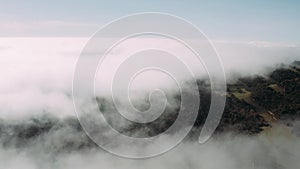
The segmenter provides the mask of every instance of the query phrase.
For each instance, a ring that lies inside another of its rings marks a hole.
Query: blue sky
[[[90,36],[100,27],[111,20],[116,19],[122,16],[139,12],[161,12],[168,13],[182,17],[190,21],[196,25],[206,33],[209,37],[214,39],[258,41],[268,41],[300,43],[300,2],[291,0],[281,1],[271,0],[261,1],[257,0],[233,1],[234,0],[210,1],[192,0],[188,2],[167,0],[166,1],[126,0],[108,0],[110,1],[94,0],[85,1],[79,0],[54,0],[50,1],[32,0],[12,0],[8,1],[0,0],[0,36]]]

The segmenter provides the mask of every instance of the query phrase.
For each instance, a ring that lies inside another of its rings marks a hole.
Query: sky
[[[187,19],[201,29],[209,38],[221,40],[266,41],[279,42],[300,43],[300,2],[296,0],[279,1],[275,0],[267,0],[263,1],[257,0],[236,1],[230,0],[213,1],[205,0],[178,1],[170,0],[161,1],[131,0],[125,0],[121,1],[111,0],[107,1],[99,0],[82,1],[78,0],[55,0],[51,1],[29,0],[25,1],[21,0],[12,0],[8,1],[0,0],[0,37],[89,37],[102,26],[110,21],[126,15],[142,12],[160,12],[172,14]]]

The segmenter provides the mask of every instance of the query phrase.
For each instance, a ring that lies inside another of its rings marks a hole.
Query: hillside
[[[246,135],[253,135],[261,133],[262,131],[271,129],[273,125],[279,123],[287,127],[291,125],[289,122],[300,118],[300,62],[295,62],[291,65],[282,67],[275,70],[266,76],[244,77],[233,83],[228,85],[226,97],[226,104],[222,119],[217,129],[216,134],[228,131]],[[78,121],[75,117],[71,117],[64,119],[57,118],[51,115],[43,114],[42,115],[20,120],[15,120],[9,121],[0,119],[0,144],[5,147],[15,146],[20,147],[33,144],[38,140],[51,139],[53,142],[52,148],[57,151],[69,151],[94,147],[94,143],[85,135]],[[127,135],[144,136],[152,136],[162,132],[172,125],[177,116],[176,109],[166,109],[168,113],[164,113],[160,118],[149,124],[130,124],[125,128],[119,128],[119,131]],[[201,104],[194,128],[190,135],[195,136],[199,134],[199,128],[204,124],[210,104],[210,96],[209,85],[200,80],[198,82],[201,95]],[[109,100],[97,98],[101,111],[105,112],[104,114],[117,112],[116,111]],[[63,139],[56,146],[55,139]],[[68,137],[60,137],[63,135],[68,135]]]

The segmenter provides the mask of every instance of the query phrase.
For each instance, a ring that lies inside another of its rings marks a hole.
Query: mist
[[[0,38],[0,71],[4,72],[0,77],[0,169],[15,168],[33,169],[42,168],[92,168],[160,168],[239,169],[284,169],[299,169],[300,149],[299,132],[299,121],[292,121],[292,131],[279,126],[284,124],[275,124],[270,131],[265,131],[258,135],[245,135],[228,131],[221,133],[216,133],[206,144],[199,144],[195,139],[201,128],[193,128],[193,132],[181,143],[171,151],[154,158],[137,160],[125,159],[111,154],[101,149],[85,134],[76,118],[72,98],[72,80],[77,58],[87,40],[86,38]],[[220,41],[216,40],[213,42],[222,60],[228,82],[233,82],[238,78],[243,76],[264,75],[278,67],[300,59],[300,46],[295,44],[260,42]],[[153,89],[160,88],[168,92],[168,102],[165,112],[165,116],[161,120],[163,128],[165,123],[174,120],[174,111],[178,109],[178,102],[175,98],[177,93],[176,84],[169,78],[156,72],[147,72],[144,77],[137,78],[133,85],[132,99],[135,106],[141,109],[145,109],[149,106],[145,94]],[[114,60],[126,45],[116,50],[106,64],[107,68],[104,72],[106,77],[99,81],[98,99],[105,105],[100,107],[111,121],[115,125],[128,134],[142,136],[157,134],[155,128],[142,128],[138,130],[132,130],[131,125],[121,120],[115,116],[116,110],[111,107],[107,81],[110,75],[110,65],[120,62],[118,59]],[[202,66],[195,64],[190,68],[197,72],[197,78],[202,79],[207,77]],[[161,135],[166,141],[166,145],[175,135]],[[177,44],[167,43],[170,49],[178,49]],[[156,42],[154,38],[149,40],[145,45]],[[139,43],[141,39],[133,39],[132,44]],[[122,102],[125,97],[119,96],[118,101]],[[120,143],[117,148],[127,149]],[[186,62],[194,62],[187,58]],[[148,147],[141,147],[146,151]],[[181,80],[186,80],[183,76]]]
[[[72,80],[77,58],[88,39],[86,38],[0,38],[0,71],[3,72],[0,78],[0,117],[11,118],[44,112],[50,112],[60,117],[75,116],[71,97],[72,93]],[[227,81],[234,81],[237,77],[258,74],[262,75],[274,69],[282,64],[289,64],[295,60],[299,60],[300,46],[296,44],[275,43],[267,42],[250,42],[228,41],[213,41],[223,63]],[[125,47],[135,47],[132,44],[148,45],[158,43],[158,45],[164,44],[164,40],[150,39],[142,44],[140,39],[132,39],[130,43],[122,45],[108,58],[104,71],[97,74],[103,76],[98,83],[99,95],[106,96],[111,94],[108,91],[110,85],[109,80],[112,75],[109,68],[121,61],[113,58],[118,58],[118,52],[124,52]],[[136,93],[147,91],[157,88],[161,88],[165,90],[172,90],[177,87],[173,80],[163,74],[155,72],[147,72],[142,76],[138,77],[136,81],[132,85]],[[192,63],[191,68],[198,78],[208,77],[202,64],[191,59],[183,57],[188,63]],[[178,44],[169,42],[166,46],[171,49],[176,49]]]
[[[0,168],[22,168],[27,169],[46,168],[62,168],[66,169],[71,168],[110,168],[114,169],[123,168],[173,168],[177,169],[182,168],[195,168],[206,169],[210,168],[235,169],[271,169],[297,169],[300,165],[299,160],[300,140],[295,136],[290,134],[278,124],[274,126],[273,131],[265,132],[258,136],[252,136],[240,135],[230,132],[219,134],[211,139],[206,144],[201,144],[188,138],[170,151],[157,157],[145,159],[127,159],[113,155],[101,149],[90,140],[81,129],[76,119],[70,119],[60,120],[54,117],[48,116],[41,116],[31,119],[25,119],[18,121],[7,121],[1,123],[0,156]],[[40,131],[35,135],[29,135],[32,131],[32,126],[37,126],[44,131]],[[169,135],[164,138],[166,142],[172,139],[173,135]],[[120,143],[117,148],[126,148]],[[140,147],[146,150],[148,147]]]

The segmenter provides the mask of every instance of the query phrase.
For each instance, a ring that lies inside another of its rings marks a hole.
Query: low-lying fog
[[[2,128],[12,132],[0,135],[0,168],[7,169],[22,168],[26,169],[55,168],[105,168],[109,169],[114,168],[168,168],[227,169],[298,169],[300,165],[300,153],[299,122],[295,122],[293,134],[289,134],[283,128],[274,126],[272,131],[265,132],[258,136],[246,136],[224,133],[211,139],[201,146],[197,141],[186,140],[169,152],[157,157],[144,160],[136,160],[124,159],[110,154],[94,146],[82,149],[68,150],[68,142],[75,144],[85,142],[89,142],[85,134],[70,126],[64,124],[48,133],[31,140],[29,144],[20,146],[15,139],[15,130],[9,130],[12,125],[20,124],[20,129],[29,117],[37,117],[44,113],[48,113],[58,118],[75,117],[72,99],[72,78],[77,58],[87,39],[83,38],[0,38],[0,73],[0,116]],[[238,77],[246,75],[264,74],[282,64],[288,64],[296,60],[300,60],[300,46],[295,44],[275,43],[265,42],[213,41],[216,48],[223,62],[226,76],[228,81],[233,81]],[[137,78],[135,89],[139,91],[146,89],[159,87],[166,88],[170,85],[174,87],[173,81],[164,75],[150,73],[143,78]],[[197,65],[193,65],[194,70],[201,69]],[[206,76],[199,71],[197,77]],[[176,48],[176,44],[170,44],[170,48]],[[153,79],[145,83],[146,78]],[[114,64],[113,59],[107,63]],[[103,90],[104,97],[108,94]],[[170,134],[167,139],[173,139]],[[123,50],[120,48],[115,52]],[[104,84],[103,89],[107,89]]]

